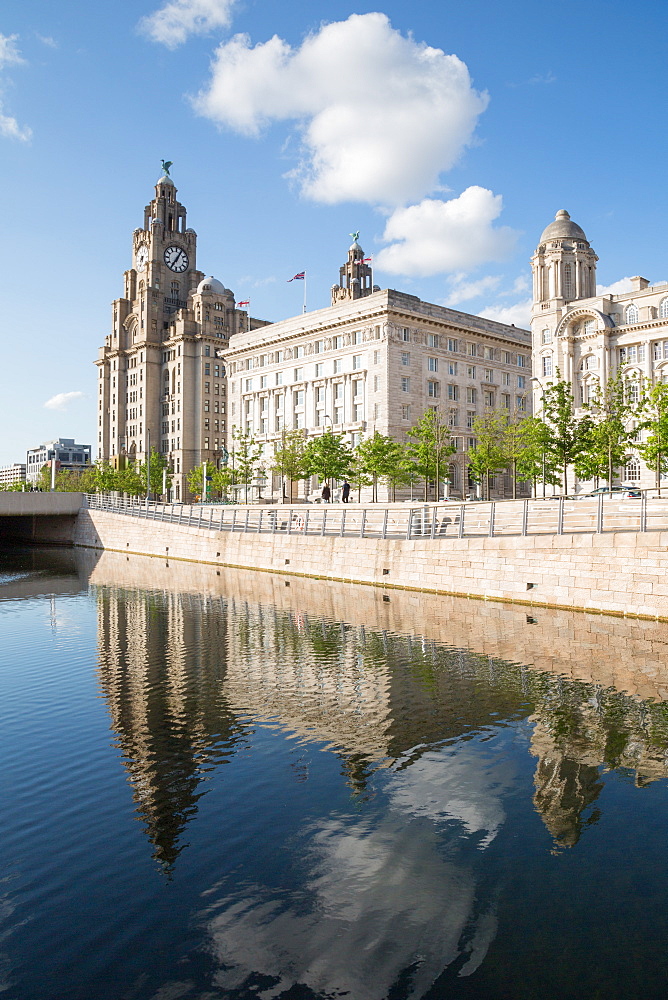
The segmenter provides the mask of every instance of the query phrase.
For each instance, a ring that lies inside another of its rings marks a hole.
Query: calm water
[[[668,626],[515,609],[281,579],[174,566],[106,553],[100,560],[68,553],[16,552],[0,559],[0,746],[3,802],[0,829],[0,997],[24,1000],[170,1000],[480,998],[486,1000],[650,1000],[667,995],[668,968]]]

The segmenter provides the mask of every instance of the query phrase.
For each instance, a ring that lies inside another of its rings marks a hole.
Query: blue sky
[[[253,315],[278,320],[301,311],[303,287],[286,279],[306,268],[309,310],[325,306],[354,231],[375,263],[375,281],[426,299],[518,323],[526,322],[530,275],[528,261],[543,228],[562,207],[583,227],[600,258],[598,280],[605,287],[637,273],[653,282],[668,279],[665,244],[667,5],[659,2],[536,2],[477,0],[462,2],[297,4],[274,0],[117,0],[113,5],[37,0],[4,0],[0,14],[0,172],[3,200],[0,252],[2,364],[0,371],[0,466],[23,459],[26,448],[60,435],[96,445],[95,356],[109,329],[110,302],[121,293],[123,270],[130,265],[131,233],[141,223],[164,157],[173,161],[172,175],[198,237],[198,266],[250,301]]]

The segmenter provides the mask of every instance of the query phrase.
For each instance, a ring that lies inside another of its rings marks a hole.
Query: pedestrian
[[[345,479],[342,488],[342,495],[341,493],[343,503],[349,503],[350,485]]]
[[[323,501],[326,503],[330,503],[331,491],[329,485],[325,484],[322,490],[321,496]]]

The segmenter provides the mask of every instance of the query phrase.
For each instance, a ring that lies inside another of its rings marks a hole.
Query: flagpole
[[[307,289],[306,272],[304,272],[304,291],[303,310],[303,314],[305,314],[307,310]]]

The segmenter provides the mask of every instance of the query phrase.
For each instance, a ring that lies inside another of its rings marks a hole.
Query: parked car
[[[581,493],[577,495],[576,499],[597,497],[598,495],[611,496],[620,499],[641,499],[641,490],[634,487],[614,486],[612,487],[600,487],[592,491],[585,493]]]

